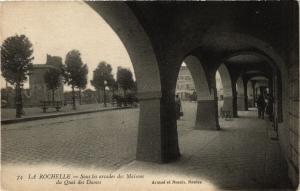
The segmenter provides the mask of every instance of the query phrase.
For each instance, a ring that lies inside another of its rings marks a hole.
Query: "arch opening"
[[[220,98],[219,97],[220,101],[218,103],[218,107],[220,111],[220,116],[224,116],[223,115],[224,112],[228,112],[229,115],[233,116],[234,112],[233,103],[233,96],[232,83],[231,76],[227,67],[225,64],[221,64],[217,70],[216,73],[215,77],[220,84],[216,87],[220,88],[216,90],[221,93]]]
[[[163,137],[169,135],[162,135],[161,102],[161,88],[160,75],[157,60],[150,41],[142,26],[125,2],[108,3],[102,2],[87,2],[87,4],[93,8],[111,27],[115,32],[123,43],[131,60],[135,73],[137,84],[137,90],[139,102],[139,114],[138,131],[137,146],[136,159],[145,161],[162,162],[166,156],[169,148],[165,148],[163,141],[166,139]],[[123,22],[125,17],[128,22]]]
[[[190,55],[185,57],[184,61],[185,65],[184,67],[188,69],[192,78],[194,82],[194,90],[191,101],[193,101],[196,113],[194,125],[193,125],[195,129],[219,129],[218,114],[217,109],[216,96],[216,92],[215,85],[211,86],[208,81],[208,75],[199,59],[196,56]],[[177,82],[177,84],[180,80],[180,71]]]

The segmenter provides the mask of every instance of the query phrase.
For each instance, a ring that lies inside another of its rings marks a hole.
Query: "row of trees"
[[[64,83],[68,84],[72,89],[72,101],[73,109],[76,109],[75,98],[75,88],[79,89],[79,96],[81,96],[81,91],[85,89],[87,84],[87,78],[88,70],[87,65],[82,63],[80,52],[77,50],[72,50],[66,55],[65,65],[63,65],[61,60],[56,60],[56,62],[50,63],[46,63],[56,66],[55,68],[48,70],[45,74],[45,82],[48,89],[52,91],[52,100],[54,103],[54,92],[60,85],[61,76],[64,78]],[[132,89],[135,86],[132,74],[130,70],[122,67],[118,67],[117,76],[117,80],[115,80],[112,73],[112,69],[111,65],[103,61],[98,64],[97,68],[93,72],[93,79],[90,81],[98,93],[99,98],[101,89],[104,93],[104,105],[106,108],[106,95],[105,97],[106,87],[113,91],[113,95],[116,89],[117,90],[119,86],[123,89],[125,97],[128,89]],[[79,101],[81,102],[81,97],[79,97]]]
[[[79,89],[79,91],[86,88],[87,83],[87,79],[88,69],[87,64],[83,64],[80,52],[77,50],[72,50],[67,53],[65,61],[65,64],[62,63],[62,59],[54,59],[48,60],[46,61],[51,61],[46,63],[47,64],[54,66],[54,67],[48,70],[45,74],[44,78],[47,88],[52,91],[52,100],[54,103],[54,94],[56,89],[60,86],[62,78],[63,78],[65,84],[71,86],[72,90],[72,101],[73,109],[76,109],[75,98],[75,88]]]
[[[23,108],[21,92],[21,88],[26,80],[31,69],[32,69],[33,51],[32,45],[28,38],[24,35],[14,35],[16,36],[9,37],[4,41],[1,47],[1,65],[2,75],[6,80],[6,81],[15,86],[16,96],[16,117],[21,117]],[[55,59],[47,60],[47,64],[54,66],[46,72],[44,77],[47,88],[52,91],[52,100],[54,103],[54,94],[60,85],[61,84],[61,80],[72,88],[72,101],[73,109],[76,109],[75,100],[75,89],[82,90],[86,88],[87,82],[88,66],[82,62],[80,51],[76,50],[72,50],[66,54],[65,64],[63,64],[61,59]],[[109,87],[113,92],[120,87],[123,89],[125,96],[128,89],[132,89],[135,85],[131,72],[129,69],[118,67],[117,76],[117,81],[113,77],[111,65],[105,62],[100,62],[96,69],[93,72],[93,78],[91,83],[97,91],[103,90],[105,96],[106,87]]]
[[[127,90],[132,89],[135,87],[135,82],[134,82],[132,74],[130,70],[125,68],[119,67],[118,66],[117,73],[117,80],[113,79],[112,69],[111,65],[103,61],[98,64],[97,68],[93,71],[93,79],[91,80],[91,84],[92,84],[99,94],[101,89],[104,93],[104,105],[106,106],[105,94],[106,88],[107,87],[111,89],[114,95],[115,90],[117,90],[119,86],[123,89],[125,98]]]

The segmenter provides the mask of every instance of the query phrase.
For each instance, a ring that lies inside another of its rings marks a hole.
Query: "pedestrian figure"
[[[262,94],[260,94],[260,96],[258,98],[257,102],[258,114],[258,118],[260,118],[264,119],[264,115],[266,104],[265,100]]]
[[[267,96],[267,100],[266,113],[268,116],[270,121],[272,121],[273,117],[273,98],[271,94],[268,94]]]
[[[176,115],[176,118],[177,120],[181,118],[179,117],[181,117],[183,113],[181,111],[181,101],[178,95],[176,95],[175,100]]]

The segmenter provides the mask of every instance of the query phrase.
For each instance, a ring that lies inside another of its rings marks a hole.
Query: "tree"
[[[28,38],[24,35],[16,35],[8,38],[3,42],[1,49],[1,64],[2,76],[11,84],[15,86],[16,96],[15,98],[16,102],[16,116],[17,118],[21,117],[22,112],[23,108],[21,91],[21,87],[23,86],[24,81],[26,81],[29,72],[32,67],[32,60],[34,59],[33,55],[32,57],[33,51],[32,45]]]
[[[114,81],[112,73],[112,66],[104,61],[103,61],[99,63],[97,67],[93,72],[93,79],[91,80],[91,84],[94,86],[98,93],[98,96],[101,89],[103,89],[104,95],[104,106],[106,106],[106,101],[105,88],[106,86],[110,87],[113,81]]]
[[[124,93],[124,97],[126,97],[126,91],[133,88],[134,85],[133,76],[130,70],[126,68],[118,67],[117,76],[117,81],[121,88],[123,89]]]
[[[56,101],[55,100],[55,90],[57,90],[60,85],[61,81],[61,78],[64,70],[63,67],[62,58],[60,57],[47,55],[47,58],[46,65],[50,65],[51,67],[51,68],[47,70],[44,76],[44,78],[47,88],[52,91],[52,102]]]
[[[118,90],[118,83],[117,82],[113,77],[110,83],[109,81],[109,85],[111,86],[109,86],[112,91],[114,97],[115,94],[115,91]]]
[[[56,101],[55,100],[55,91],[60,85],[61,80],[60,76],[61,78],[61,73],[58,69],[52,68],[50,69],[48,69],[45,74],[44,77],[45,82],[48,89],[52,91],[52,102]]]
[[[69,85],[71,85],[72,91],[72,101],[73,109],[76,109],[75,98],[75,88],[83,87],[82,86],[83,82],[85,78],[84,75],[86,76],[88,71],[87,70],[87,65],[82,63],[81,55],[79,51],[77,50],[72,50],[67,53],[65,61],[65,74],[64,72],[65,82]]]
[[[137,94],[137,82],[135,80],[133,83],[132,90],[134,93],[135,94]]]

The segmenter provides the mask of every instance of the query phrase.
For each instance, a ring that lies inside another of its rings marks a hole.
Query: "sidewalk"
[[[187,129],[192,129],[188,120],[181,122],[178,128],[185,129],[185,133],[179,133],[179,138],[180,148],[182,156],[179,160],[173,163],[163,164],[159,164],[148,162],[134,161],[118,170],[116,173],[126,174],[134,172],[136,174],[143,174],[145,178],[142,180],[147,183],[139,182],[138,186],[143,190],[147,187],[152,186],[153,190],[187,190],[194,189],[206,191],[207,190],[225,190],[229,189],[248,190],[260,190],[264,189],[277,190],[288,190],[289,184],[287,177],[287,167],[284,162],[279,146],[278,141],[271,140],[273,130],[269,121],[265,120],[257,119],[255,111],[239,112],[240,118],[235,118],[231,121],[220,120],[221,127],[221,131],[197,130],[188,131]],[[154,185],[151,184],[152,180],[165,182],[164,184]],[[170,186],[166,182],[171,181]],[[131,188],[136,185],[130,185]]]
[[[96,112],[106,111],[118,109],[123,109],[128,108],[130,107],[118,107],[114,106],[114,107],[109,103],[108,102],[107,107],[104,107],[103,103],[101,104],[94,104],[76,105],[76,110],[73,110],[71,105],[68,105],[61,108],[59,112],[56,111],[55,108],[49,108],[46,113],[43,113],[42,109],[39,107],[28,108],[24,108],[25,114],[20,118],[16,118],[15,115],[16,110],[13,108],[2,108],[1,111],[1,124],[7,124],[21,122],[33,120],[37,120],[42,119],[59,117],[72,115],[89,113]]]

